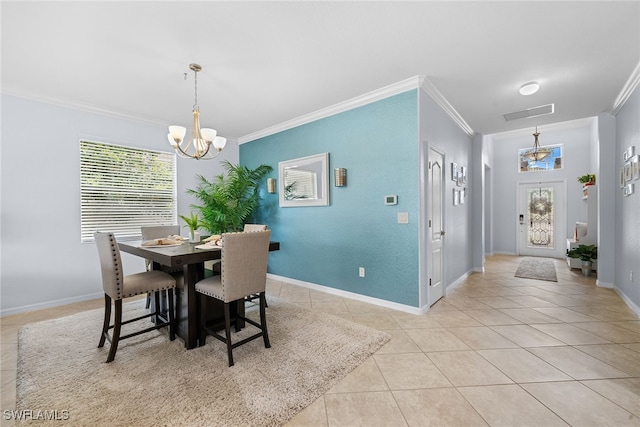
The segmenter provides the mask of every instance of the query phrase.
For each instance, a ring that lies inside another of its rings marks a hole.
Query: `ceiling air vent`
[[[527,118],[535,117],[548,114],[554,114],[554,104],[549,104],[541,106],[534,107],[521,111],[509,113],[503,115],[506,121],[511,121],[520,119]]]

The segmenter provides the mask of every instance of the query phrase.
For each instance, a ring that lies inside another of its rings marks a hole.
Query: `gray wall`
[[[634,181],[635,193],[627,197],[623,196],[621,190],[615,185],[615,204],[616,208],[615,225],[615,286],[621,292],[627,303],[633,305],[636,313],[640,315],[640,180]],[[622,154],[629,146],[635,146],[635,153],[640,155],[640,90],[638,86],[626,103],[616,116],[616,171],[623,167]],[[629,273],[633,270],[633,280],[630,280]]]
[[[97,254],[94,244],[80,244],[79,139],[87,137],[97,141],[150,149],[170,151],[166,127],[142,124],[132,120],[119,119],[10,96],[2,95],[1,219],[0,238],[1,249],[0,274],[1,297],[0,314],[4,315],[98,297],[103,295]],[[210,178],[222,172],[217,159],[212,161],[198,161],[178,158],[178,214],[188,213],[191,201],[185,194],[185,190],[196,185],[195,174],[202,174]],[[139,258],[123,254],[126,274],[142,271],[144,264]],[[221,157],[237,164],[238,158],[237,144],[230,142]],[[190,120],[190,111],[185,111],[185,121]]]
[[[445,222],[444,257],[444,284],[449,286],[473,270],[473,263],[472,258],[473,248],[470,243],[473,239],[472,214],[474,207],[473,183],[475,178],[475,166],[472,162],[472,140],[425,91],[421,90],[419,94],[419,134],[420,140],[445,154],[444,205]],[[453,206],[453,188],[461,189],[451,179],[451,161],[467,168],[467,199],[464,205]],[[422,256],[422,262],[426,260],[427,253]]]

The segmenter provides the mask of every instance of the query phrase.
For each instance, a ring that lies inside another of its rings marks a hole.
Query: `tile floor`
[[[487,258],[485,273],[472,275],[421,317],[271,280],[268,284],[268,293],[298,305],[340,316],[387,332],[393,338],[371,358],[353,371],[338,384],[291,420],[286,426],[419,426],[432,425],[455,426],[567,426],[640,425],[640,321],[613,290],[596,287],[594,278],[584,278],[578,270],[569,270],[564,260],[556,260],[558,283],[512,277],[521,259],[517,257],[497,255]],[[1,318],[2,410],[15,408],[17,332],[23,324],[102,307],[102,299]],[[1,425],[11,425],[3,419]]]

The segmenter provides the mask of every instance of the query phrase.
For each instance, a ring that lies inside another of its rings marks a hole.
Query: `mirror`
[[[329,153],[322,153],[320,154],[279,162],[279,199],[281,207],[316,206],[325,206],[329,205],[328,183],[329,179],[328,171]]]

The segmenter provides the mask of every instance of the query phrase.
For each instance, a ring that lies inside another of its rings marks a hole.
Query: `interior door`
[[[443,265],[444,261],[443,252],[443,242],[445,234],[444,227],[444,171],[445,173],[443,153],[442,154],[430,148],[429,163],[429,180],[430,184],[429,189],[429,216],[428,220],[430,240],[430,251],[429,288],[428,297],[430,306],[444,296],[443,271]]]
[[[562,258],[566,248],[566,241],[563,182],[538,182],[536,183],[519,183],[518,197],[519,203],[519,234],[518,251],[519,255]]]

